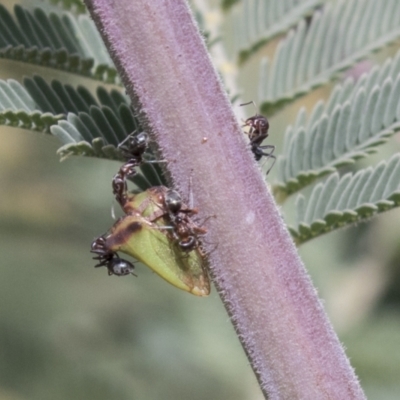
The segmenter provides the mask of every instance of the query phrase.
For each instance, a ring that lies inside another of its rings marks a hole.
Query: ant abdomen
[[[178,242],[179,246],[185,251],[191,251],[198,247],[198,242],[195,236],[194,235],[190,235],[190,236]]]

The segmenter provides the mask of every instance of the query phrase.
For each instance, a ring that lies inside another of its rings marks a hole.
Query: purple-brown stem
[[[237,121],[188,8],[185,0],[85,0],[88,7],[106,43],[136,109],[140,109],[142,121],[158,143],[176,188],[186,194],[190,175],[192,178],[195,203],[203,216],[216,215],[208,221],[209,234],[207,240],[218,245],[210,255],[212,276],[263,391],[268,399],[340,400],[365,399],[358,381],[330,324],[271,195],[244,139]]]

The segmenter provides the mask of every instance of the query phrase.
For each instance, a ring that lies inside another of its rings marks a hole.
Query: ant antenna
[[[123,141],[118,144],[118,148],[122,146],[128,139],[137,133],[137,131],[135,130],[127,136]]]
[[[118,218],[116,218],[115,209],[115,199],[113,199],[111,207],[111,216],[114,221]]]
[[[189,202],[189,208],[193,210],[194,202],[192,187],[192,175],[193,171],[192,169],[189,178],[189,186],[188,184],[189,196],[188,200]]]
[[[257,111],[257,107],[254,101],[252,101],[238,105],[241,106],[245,106],[250,104],[254,104],[252,105],[254,106],[256,111],[256,115],[258,115]]]

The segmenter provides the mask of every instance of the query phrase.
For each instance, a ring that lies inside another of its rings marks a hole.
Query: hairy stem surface
[[[188,8],[185,0],[85,0],[102,34],[136,108],[141,111],[141,118],[158,143],[175,186],[184,194],[188,193],[189,176],[192,176],[195,204],[203,216],[216,216],[207,221],[208,232],[207,241],[219,244],[210,255],[212,276],[265,395],[270,399],[303,399],[307,400],[330,399],[363,399],[364,395],[340,344],[330,324],[271,195],[245,142],[237,121]]]

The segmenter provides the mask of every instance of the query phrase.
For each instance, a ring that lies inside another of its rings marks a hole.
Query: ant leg
[[[205,233],[207,233],[207,230],[204,228],[201,227],[210,219],[213,218],[217,218],[217,216],[215,215],[211,215],[206,217],[200,221],[196,221],[197,224],[198,222],[200,226],[198,227],[202,230],[205,230],[204,234]]]
[[[154,223],[156,220],[161,218],[168,214],[167,212],[161,209],[159,209],[155,211],[150,215],[146,218],[152,223]]]
[[[273,145],[264,145],[262,146],[258,146],[259,148],[264,150],[269,149],[271,149],[270,153],[267,155],[272,155],[272,154],[275,150],[275,146]]]
[[[199,235],[205,235],[208,231],[207,229],[203,227],[204,223],[211,217],[206,217],[200,225],[198,223],[191,220],[189,220],[187,221],[189,226],[193,233],[195,233]]]
[[[157,164],[168,163],[168,160],[164,160],[150,159],[143,158],[143,162],[149,164]],[[155,156],[151,154],[151,156],[152,156],[154,157]]]
[[[274,149],[275,151],[275,146],[273,145],[265,145],[263,146],[258,146],[258,150],[259,149],[265,150],[270,149],[270,152],[259,151],[258,155],[259,154],[261,156],[265,156],[265,157],[273,159],[273,161],[266,173],[268,175],[274,165],[276,161],[276,156],[273,155]]]
[[[274,155],[270,154],[269,157],[270,158],[274,159],[273,160],[273,161],[269,169],[267,170],[266,175],[268,175],[274,165],[276,161],[276,157]]]

